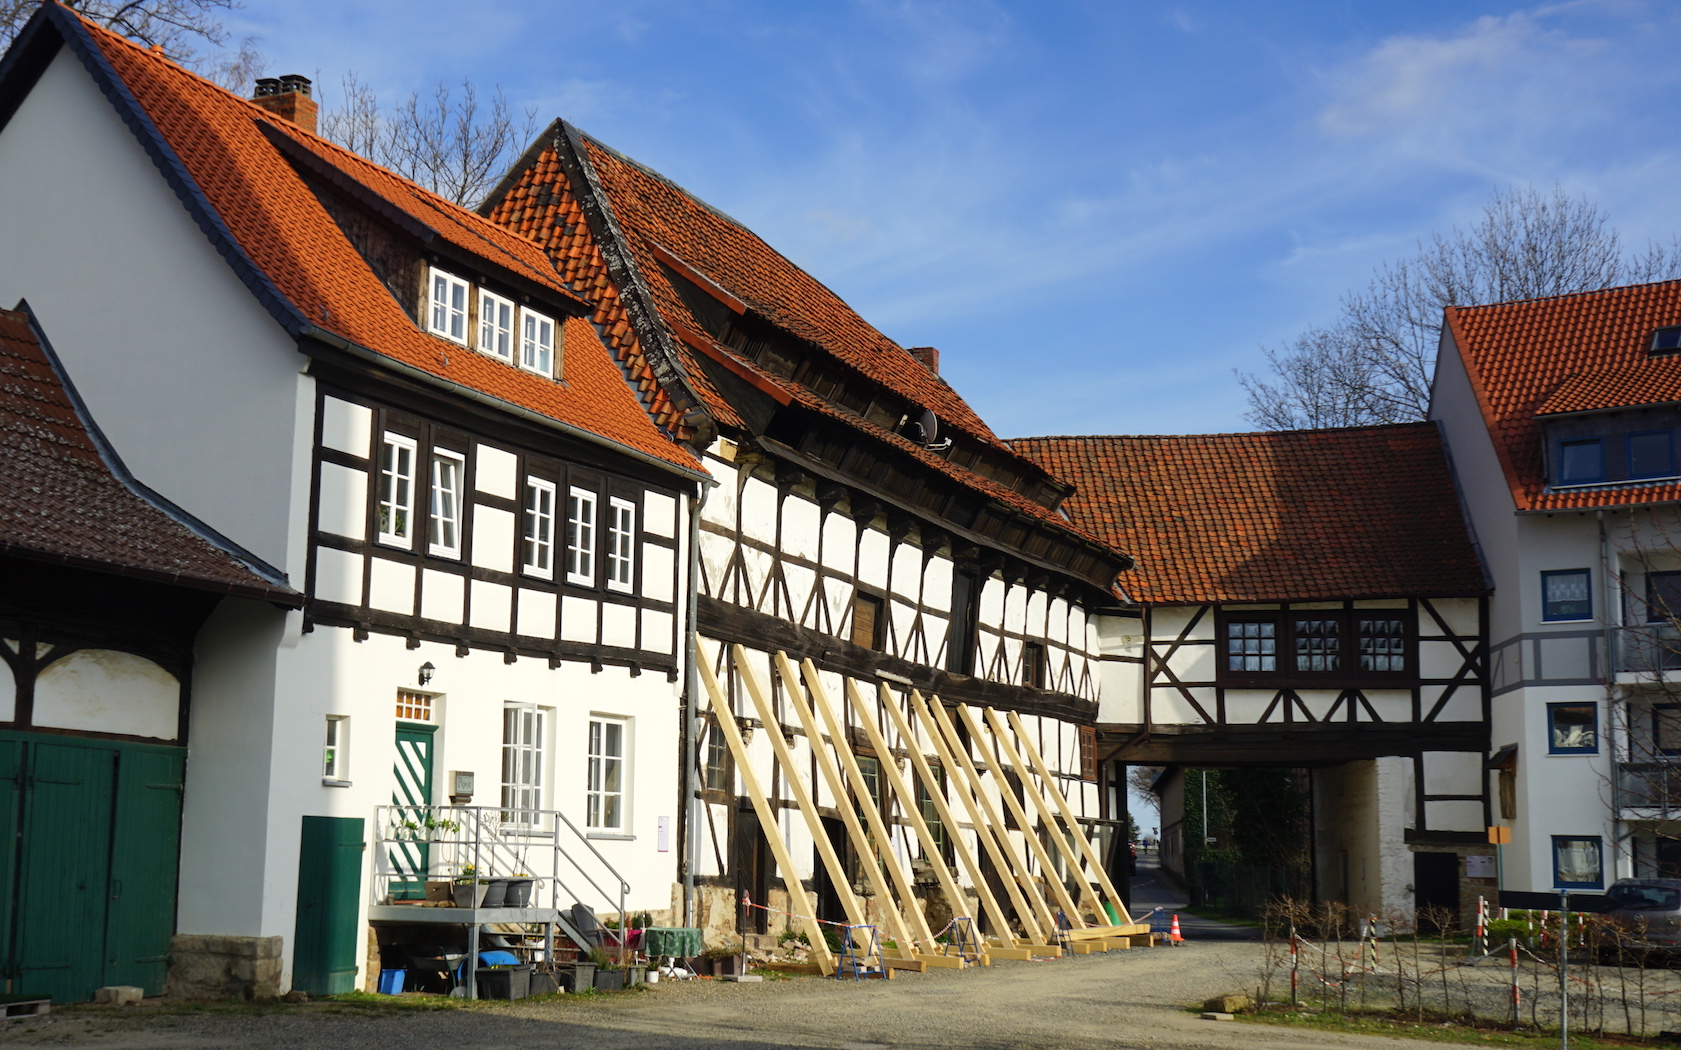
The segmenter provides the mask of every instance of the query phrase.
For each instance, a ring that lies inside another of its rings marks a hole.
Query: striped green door
[[[48,995],[60,1002],[88,1001],[102,982],[109,875],[113,799],[117,751],[91,747],[34,744],[30,751],[23,821],[16,938],[16,992]]]
[[[431,805],[433,797],[433,763],[436,726],[399,721],[396,730],[396,752],[392,805],[400,807],[411,807],[399,811],[396,825],[406,821],[418,825],[414,840],[394,843],[390,855],[392,871],[413,877],[393,879],[390,887],[392,899],[423,899],[430,858],[429,844],[424,840],[429,811],[423,808]]]
[[[119,756],[115,818],[112,831],[111,886],[103,984],[143,987],[147,996],[162,994],[166,984],[169,942],[174,926],[185,754],[181,752],[127,750]]]
[[[358,967],[358,921],[364,839],[362,818],[302,817],[298,875],[297,910],[294,935],[293,987],[312,994],[342,994],[355,990]]]

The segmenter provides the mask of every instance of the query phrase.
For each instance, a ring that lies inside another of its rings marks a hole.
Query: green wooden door
[[[23,811],[22,845],[15,938],[16,992],[49,995],[57,1002],[88,1001],[102,982],[107,904],[116,750],[84,746],[37,744],[30,747]]]
[[[360,818],[302,817],[292,987],[313,994],[341,994],[355,990],[358,967],[358,921],[362,866],[364,821]]]
[[[185,755],[181,752],[127,750],[119,755],[115,815],[112,833],[110,897],[103,985],[141,986],[149,996],[162,994],[166,984],[169,940],[174,930],[182,796]]]
[[[0,739],[0,965],[0,970],[8,975],[16,909],[16,878],[23,777],[23,743],[13,739]]]
[[[415,840],[398,842],[392,845],[389,858],[394,872],[413,877],[392,879],[390,893],[393,899],[425,899],[425,879],[429,871],[430,851],[425,838],[433,796],[433,770],[435,725],[399,722],[396,728],[396,751],[392,805],[403,808],[398,811],[399,821],[415,825]]]

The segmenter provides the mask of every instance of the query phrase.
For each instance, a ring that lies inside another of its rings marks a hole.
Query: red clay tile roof
[[[0,552],[12,555],[294,605],[301,603],[301,595],[260,575],[234,555],[209,542],[115,476],[82,421],[60,375],[38,341],[26,314],[0,310]]]
[[[1577,489],[1554,493],[1546,492],[1543,441],[1536,415],[1590,411],[1681,401],[1681,360],[1647,356],[1654,329],[1681,324],[1681,280],[1479,307],[1448,307],[1445,320],[1468,374],[1519,510],[1548,511],[1681,500],[1681,484],[1623,486],[1613,489]]]
[[[1423,423],[1348,429],[1205,435],[1012,438],[1011,445],[1078,489],[1063,505],[1074,521],[1137,558],[1139,567],[1120,576],[1119,585],[1136,601],[1153,604],[1302,600],[1485,593],[1485,578],[1464,523],[1435,424]]]
[[[625,382],[624,376],[596,338],[571,338],[579,329],[568,324],[563,382],[536,376],[423,332],[380,281],[332,219],[298,171],[261,129],[266,124],[452,245],[471,252],[487,264],[550,287],[557,299],[573,297],[544,252],[533,242],[376,167],[149,52],[60,8],[55,13],[70,35],[79,29],[97,48],[83,57],[97,67],[101,57],[126,89],[234,242],[229,248],[245,256],[299,320],[402,363],[598,436],[692,472],[700,470],[698,459],[659,430]]]

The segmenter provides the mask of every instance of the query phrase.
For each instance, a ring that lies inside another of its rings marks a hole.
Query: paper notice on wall
[[[1497,868],[1496,857],[1492,855],[1467,855],[1465,859],[1466,865],[1466,877],[1492,879],[1497,877]]]
[[[662,853],[670,851],[670,816],[659,816],[657,823],[657,850]]]

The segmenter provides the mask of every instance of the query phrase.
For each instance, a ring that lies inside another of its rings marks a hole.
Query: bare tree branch
[[[1265,350],[1270,377],[1237,371],[1250,403],[1248,421],[1265,429],[1363,425],[1425,419],[1444,307],[1537,298],[1674,277],[1681,273],[1681,239],[1630,255],[1598,204],[1555,187],[1549,195],[1528,187],[1495,193],[1477,224],[1420,242],[1414,257],[1381,265],[1365,289],[1344,297],[1340,322],[1328,328],[1315,328],[1283,347]]]
[[[196,48],[205,45],[219,49],[227,43],[227,34],[220,20],[221,14],[243,6],[236,0],[67,0],[67,4],[92,21],[143,44],[160,47],[171,59],[190,64],[197,54]],[[0,0],[0,51],[8,46],[39,6],[38,0]]]

